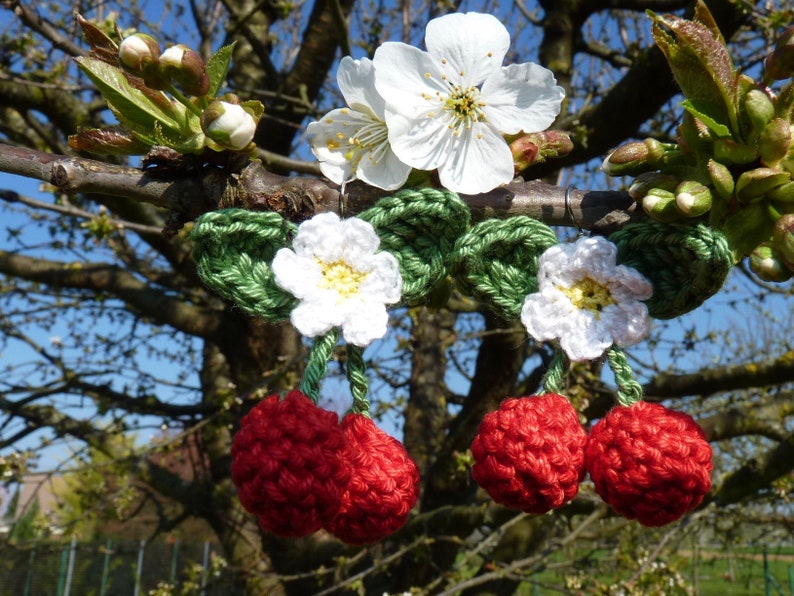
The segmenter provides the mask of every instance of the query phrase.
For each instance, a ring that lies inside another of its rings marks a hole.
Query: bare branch
[[[193,219],[205,212],[221,208],[240,207],[255,210],[274,210],[289,219],[303,220],[318,212],[339,211],[340,195],[337,186],[317,178],[290,178],[267,172],[259,161],[252,161],[239,173],[224,172],[218,169],[209,169],[196,175],[174,176],[169,181],[163,180],[153,169],[143,170],[81,158],[61,156],[0,144],[0,171],[46,181],[66,192],[96,193],[124,197],[170,210],[187,219]],[[460,196],[472,210],[475,218],[500,217],[528,215],[551,225],[573,226],[605,233],[613,231],[630,222],[644,220],[645,215],[627,193],[618,191],[581,191],[564,188],[535,181],[524,182],[519,180],[484,194]],[[347,186],[347,213],[359,213],[390,193],[361,183],[353,183]]]

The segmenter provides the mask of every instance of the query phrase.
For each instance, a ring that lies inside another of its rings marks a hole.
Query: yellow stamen
[[[318,260],[322,271],[323,277],[317,286],[323,289],[333,289],[338,293],[340,302],[353,296],[359,293],[361,284],[365,281],[369,274],[365,272],[356,271],[347,263],[342,260],[329,263]]]
[[[569,299],[576,308],[590,310],[598,317],[600,313],[606,306],[617,303],[612,297],[608,288],[588,277],[584,277],[583,279],[569,287],[558,287]]]

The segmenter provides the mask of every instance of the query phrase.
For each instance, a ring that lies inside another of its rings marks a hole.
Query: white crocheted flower
[[[303,336],[312,337],[324,334],[336,327],[341,327],[344,339],[349,343],[362,347],[383,336],[387,330],[388,316],[386,305],[397,303],[401,297],[402,281],[397,260],[393,255],[385,251],[377,252],[380,241],[372,225],[358,218],[341,219],[334,213],[322,213],[300,224],[292,249],[283,248],[278,251],[272,264],[275,280],[280,287],[301,300],[291,314],[291,322]]]
[[[634,269],[616,263],[617,247],[602,237],[581,238],[573,244],[558,244],[548,249],[539,259],[538,292],[527,296],[522,308],[521,319],[531,336],[539,341],[558,339],[562,348],[572,361],[583,361],[599,358],[611,345],[626,346],[640,342],[649,333],[649,318],[646,305],[641,301],[652,297],[652,287],[648,280]]]
[[[552,72],[534,63],[502,65],[510,44],[510,35],[502,23],[492,15],[471,12],[449,14],[429,21],[426,30],[426,52],[400,42],[386,42],[376,50],[373,60],[375,68],[375,86],[386,103],[386,120],[391,148],[401,161],[420,170],[438,169],[440,184],[452,191],[471,194],[485,192],[512,180],[514,173],[513,156],[503,135],[543,131],[552,123],[559,112],[565,91],[556,82]]]

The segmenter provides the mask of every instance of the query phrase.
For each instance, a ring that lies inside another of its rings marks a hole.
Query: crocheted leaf
[[[360,218],[372,224],[381,240],[381,249],[389,252],[397,258],[403,280],[403,301],[411,305],[425,302],[432,289],[448,275],[449,258],[457,238],[468,228],[470,217],[468,208],[455,193],[432,188],[418,190],[403,190],[390,197],[382,199],[373,207],[360,214]]]
[[[618,248],[617,262],[637,270],[650,280],[653,286],[653,296],[646,302],[650,316],[659,319],[670,319],[681,315],[698,307],[721,288],[734,262],[727,238],[720,232],[704,225],[666,224],[658,222],[644,222],[627,226],[609,238]]]
[[[518,216],[507,219],[491,219],[480,222],[458,240],[455,250],[457,259],[456,278],[462,290],[488,305],[498,315],[509,320],[518,319],[526,296],[538,290],[538,260],[544,251],[559,241],[549,226],[528,216]]]
[[[198,273],[206,285],[225,298],[229,299],[246,312],[272,322],[286,320],[297,301],[293,297],[275,284],[271,263],[278,249],[287,246],[296,227],[275,212],[256,212],[240,209],[230,209],[206,213],[196,220],[191,236],[194,242],[194,256],[196,260]]]

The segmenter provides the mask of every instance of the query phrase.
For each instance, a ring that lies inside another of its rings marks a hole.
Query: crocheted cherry
[[[279,536],[292,537],[308,535],[320,529],[324,523],[336,514],[350,478],[350,468],[344,456],[346,442],[336,414],[319,408],[299,390],[289,392],[282,400],[278,395],[269,396],[252,409],[242,420],[240,429],[233,439],[231,472],[233,481],[238,488],[240,501],[247,510],[258,516],[262,528]]]
[[[511,508],[535,514],[545,513],[568,502],[577,494],[579,482],[584,478],[584,449],[586,435],[574,409],[566,398],[556,393],[548,393],[537,396],[505,399],[500,405],[499,409],[486,415],[472,444],[472,451],[475,461],[472,471],[473,478],[496,502]]]
[[[356,545],[368,544],[385,538],[403,525],[417,500],[419,489],[419,473],[416,464],[408,455],[401,443],[378,428],[370,418],[362,414],[350,413],[343,418],[342,426],[347,442],[347,457],[353,472],[338,513],[325,527],[329,531],[344,542]]]
[[[699,505],[711,487],[712,451],[700,426],[687,414],[670,410],[660,405],[639,401],[630,406],[616,406],[590,430],[586,447],[586,468],[600,497],[617,512],[646,526],[661,526],[676,520]]]

